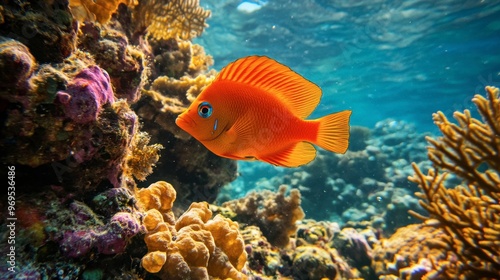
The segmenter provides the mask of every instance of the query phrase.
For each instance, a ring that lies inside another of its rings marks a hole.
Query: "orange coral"
[[[129,6],[134,6],[138,4],[137,0],[70,0],[69,2],[71,12],[76,19],[80,21],[93,21],[97,20],[99,23],[103,24],[107,22],[111,19],[112,14],[115,13],[118,8],[119,4],[125,4]]]
[[[467,109],[463,113],[455,112],[454,117],[458,120],[458,125],[449,122],[441,111],[433,115],[434,121],[444,135],[436,140],[429,137],[427,139],[431,144],[428,155],[435,167],[426,175],[414,164],[415,175],[408,179],[420,185],[423,193],[416,193],[422,199],[421,204],[430,214],[430,218],[424,217],[413,212],[411,214],[443,228],[449,236],[443,240],[447,247],[454,252],[463,264],[458,277],[477,278],[496,278],[500,273],[500,155],[500,102],[498,88],[486,87],[488,100],[479,94],[472,98],[485,122],[472,118],[470,113]],[[447,174],[452,173],[462,179],[464,184],[451,189],[445,186]],[[449,274],[445,277],[457,277]]]
[[[148,188],[139,189],[136,193],[136,197],[138,198],[138,203],[141,208],[145,210],[156,209],[163,212],[167,212],[171,209],[176,198],[176,192],[173,186],[165,181],[160,181],[150,185]]]
[[[143,220],[147,233],[145,237],[145,242],[148,248],[148,253],[142,258],[142,265],[149,273],[158,273],[160,277],[167,279],[210,279],[208,277],[226,279],[247,279],[241,271],[246,261],[246,254],[243,240],[238,230],[238,225],[230,220],[219,215],[213,218],[207,203],[192,203],[189,209],[175,222],[171,209],[176,196],[175,191],[169,183],[159,182],[145,189],[137,191],[138,205],[147,211]]]

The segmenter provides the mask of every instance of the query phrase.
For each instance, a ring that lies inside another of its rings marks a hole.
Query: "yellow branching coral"
[[[145,213],[143,223],[147,231],[144,239],[149,251],[142,259],[141,264],[149,273],[157,273],[161,279],[247,279],[246,275],[241,272],[246,262],[247,257],[244,248],[244,241],[238,230],[238,224],[217,214],[212,220],[212,213],[206,202],[193,203],[188,210],[175,221],[171,208],[176,197],[174,188],[166,182],[157,182],[149,187],[135,192],[138,199],[138,205]]]
[[[444,135],[436,140],[428,137],[430,144],[428,155],[434,166],[426,175],[414,164],[415,175],[408,178],[420,186],[424,193],[416,193],[422,199],[421,204],[430,214],[430,218],[424,217],[413,212],[412,214],[427,221],[428,224],[437,224],[447,232],[450,237],[443,240],[456,254],[463,264],[459,275],[469,279],[490,278],[496,278],[500,273],[500,119],[500,106],[499,89],[491,87],[486,87],[487,99],[477,94],[473,99],[484,122],[473,118],[467,109],[464,113],[454,112],[454,118],[458,121],[458,125],[449,122],[441,111],[433,115],[434,121]],[[449,173],[453,173],[463,180],[464,184],[451,189],[445,187],[446,178]]]
[[[80,21],[97,21],[102,24],[106,23],[110,20],[113,13],[115,13],[119,5],[123,3],[129,6],[134,6],[138,4],[137,0],[70,0],[69,3],[71,12],[76,19]]]
[[[205,21],[211,14],[210,10],[206,10],[199,6],[199,0],[172,0],[168,1],[160,0],[145,0],[140,3],[134,14],[134,18],[142,23],[142,26],[146,27],[151,37],[157,40],[163,40],[172,38],[177,39],[189,40],[201,34],[207,25]]]

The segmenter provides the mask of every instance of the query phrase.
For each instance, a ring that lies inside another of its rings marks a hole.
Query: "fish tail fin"
[[[322,148],[336,153],[345,153],[348,147],[349,141],[349,119],[351,114],[351,110],[346,110],[340,112],[328,115],[318,119],[319,125],[318,133],[317,135],[316,144]]]

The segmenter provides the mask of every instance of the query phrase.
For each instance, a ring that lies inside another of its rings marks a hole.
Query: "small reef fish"
[[[306,120],[316,107],[321,97],[321,89],[286,66],[264,56],[249,56],[235,61],[226,66],[217,76],[211,84],[206,87],[186,110],[175,120],[178,126],[199,141],[207,148],[218,156],[239,160],[258,160],[278,166],[297,167],[311,162],[316,157],[316,149],[312,144],[336,153],[345,153],[348,147],[350,109],[313,120]]]

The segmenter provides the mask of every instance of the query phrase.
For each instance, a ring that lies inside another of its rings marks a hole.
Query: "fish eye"
[[[202,102],[198,107],[198,114],[203,118],[207,118],[211,116],[213,110],[211,104],[207,102]]]

